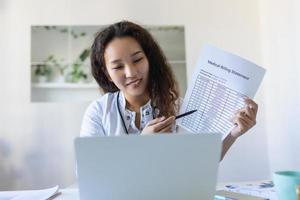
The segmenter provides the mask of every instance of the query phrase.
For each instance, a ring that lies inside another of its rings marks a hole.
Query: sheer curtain
[[[268,69],[267,73],[265,94],[266,112],[266,125],[268,141],[269,159],[271,171],[282,170],[300,170],[300,159],[299,155],[300,137],[300,41],[300,26],[299,22],[300,18],[300,2],[296,0],[266,0],[261,2],[261,25],[263,57],[264,66]]]

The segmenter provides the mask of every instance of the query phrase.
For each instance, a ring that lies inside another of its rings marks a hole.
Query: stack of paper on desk
[[[59,194],[58,189],[60,187],[56,186],[55,187],[41,190],[33,190],[15,191],[4,191],[0,192],[0,199],[3,200],[46,200],[50,199],[50,198],[58,195]]]
[[[245,194],[238,193],[226,191],[224,190],[219,190],[221,191],[217,191],[215,196],[214,200],[268,200],[270,199],[260,197],[252,196]]]
[[[266,180],[268,181],[263,181],[249,182],[239,183],[227,184],[221,187],[219,187],[219,189],[227,191],[236,193],[245,194],[253,196],[259,197],[270,200],[278,200],[275,190],[275,189],[274,185],[272,181]]]
[[[204,46],[204,47],[199,60],[197,64],[193,78],[189,85],[181,108],[180,113],[184,113],[193,110],[197,110],[197,112],[180,119],[177,124],[188,130],[195,133],[203,132],[222,133],[224,139],[234,126],[232,122],[230,121],[236,111],[244,106],[244,98],[246,97],[253,98],[265,74],[265,69],[255,64],[240,57],[208,45]]]

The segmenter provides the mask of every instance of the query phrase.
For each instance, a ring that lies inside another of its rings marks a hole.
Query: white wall
[[[299,152],[300,140],[299,128],[300,118],[300,40],[299,38],[300,32],[300,23],[299,25],[300,16],[299,12],[300,6],[300,2],[296,0],[265,0],[260,3],[262,20],[261,23],[262,30],[263,64],[268,68],[268,74],[266,78],[266,88],[265,92],[266,112],[269,153],[271,172],[279,170],[300,170],[300,150]]]
[[[6,156],[0,155],[0,167],[1,189],[39,188],[59,184],[63,187],[71,184],[75,181],[74,176],[74,169],[73,138],[78,135],[82,116],[88,103],[65,103],[61,104],[53,103],[30,103],[30,25],[57,24],[92,25],[112,23],[122,19],[133,20],[138,23],[150,25],[184,25],[186,32],[186,52],[188,75],[190,79],[202,45],[207,42],[236,53],[257,63],[262,64],[260,41],[260,29],[258,0],[247,1],[229,0],[225,1],[213,0],[188,0],[182,1],[154,0],[150,1],[128,0],[114,0],[108,1],[88,0],[84,1],[76,0],[54,0],[50,1],[28,0],[2,0],[0,4],[1,40],[0,54],[1,58],[0,101],[0,142],[5,141],[9,147],[0,144],[0,148],[7,150]],[[256,99],[260,106],[258,125],[234,145],[220,167],[220,181],[231,181],[260,179],[269,177],[269,169],[267,156],[264,94],[265,88],[263,85]],[[5,176],[9,178],[3,182]]]

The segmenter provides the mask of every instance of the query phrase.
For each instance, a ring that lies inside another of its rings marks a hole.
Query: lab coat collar
[[[121,107],[123,110],[129,110],[127,109],[126,108],[126,100],[124,95],[122,91],[120,91],[119,100]],[[150,108],[152,109],[151,102],[151,98],[147,103],[140,108],[140,113],[144,113],[142,112]]]

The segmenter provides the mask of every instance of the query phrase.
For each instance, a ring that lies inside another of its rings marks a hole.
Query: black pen
[[[175,119],[175,120],[180,118],[191,114],[197,111],[198,110],[193,110],[189,111],[180,115],[176,116]]]

